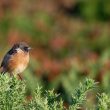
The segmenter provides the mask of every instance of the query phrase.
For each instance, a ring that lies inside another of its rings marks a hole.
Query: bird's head
[[[29,47],[27,43],[23,42],[18,43],[14,44],[12,48],[17,51],[21,51],[22,50],[24,52],[30,52],[28,51],[32,48],[30,47]]]

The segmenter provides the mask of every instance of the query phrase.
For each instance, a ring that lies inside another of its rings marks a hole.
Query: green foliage
[[[109,110],[110,108],[110,97],[108,97],[105,93],[101,93],[103,94],[99,94],[97,97],[98,97],[98,103],[97,110]]]
[[[42,94],[43,94],[42,90],[38,85],[36,89],[37,90],[35,90],[31,100],[29,101],[26,100],[26,83],[25,81],[21,81],[19,80],[15,77],[10,78],[8,75],[0,75],[0,109],[5,110],[34,110],[63,110],[64,106],[63,108],[63,101],[61,100],[57,100],[57,99],[59,95],[55,94],[53,90],[51,91],[46,91],[43,96]]]
[[[55,99],[59,96],[56,94],[55,95],[53,91],[47,91],[43,97],[42,95],[41,88],[38,87],[36,90],[34,96],[36,97],[33,97],[33,98],[30,102],[25,108],[27,110],[27,109],[31,110],[35,110],[33,109],[38,110],[63,110],[64,106],[63,108],[63,101],[61,100],[59,101]]]
[[[82,103],[86,100],[86,93],[90,90],[94,88],[96,84],[94,81],[95,80],[90,79],[86,79],[84,83],[82,84],[81,82],[79,86],[75,91],[75,92],[72,96],[72,105],[70,106],[70,110],[75,110],[79,108]]]
[[[64,107],[64,103],[59,95],[54,92],[54,90],[49,90],[43,91],[43,89],[41,87],[37,86],[32,97],[32,99],[28,100],[26,98],[26,82],[24,81],[19,80],[14,76],[15,77],[10,77],[7,75],[0,75],[0,108],[3,110],[38,110],[63,110],[68,108]],[[79,87],[73,91],[72,98],[72,104],[68,106],[70,107],[67,109],[71,110],[75,110],[79,109],[82,105],[87,99],[86,98],[87,92],[92,89],[96,86],[96,82],[94,80],[90,79],[86,79],[83,83],[80,83]],[[104,94],[98,95],[98,101],[97,110],[107,110],[109,106],[110,102],[109,98],[106,94],[102,93]]]
[[[10,78],[9,76],[5,75],[0,75],[0,109],[3,110],[21,110],[23,107],[24,101],[25,103],[25,97],[24,99],[25,95],[25,89],[26,85],[25,85],[24,81],[20,81],[15,78],[16,77]]]

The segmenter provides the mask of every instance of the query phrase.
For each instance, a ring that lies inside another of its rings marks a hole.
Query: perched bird
[[[29,50],[31,49],[26,43],[22,42],[14,44],[12,48],[7,52],[3,59],[2,63],[1,64],[1,68],[0,66],[1,70],[1,73],[4,74],[7,72],[10,73],[11,76],[15,74],[19,74],[18,75],[24,71],[27,66],[29,62]]]

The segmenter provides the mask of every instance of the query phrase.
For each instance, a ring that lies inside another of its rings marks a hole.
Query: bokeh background
[[[60,93],[62,97],[65,101],[65,106],[71,105],[71,94],[81,81],[88,77],[92,78],[98,82],[98,88],[92,92],[88,94],[88,100],[84,107],[89,108],[95,104],[97,100],[95,99],[96,95],[96,92],[107,92],[110,96],[110,1],[108,0],[49,0],[0,0],[0,60],[9,48],[16,42],[22,41],[26,42],[33,48],[30,54],[31,56],[30,63],[28,67],[23,74],[23,78],[27,79],[28,87],[27,94],[31,96],[32,92],[39,83],[44,89],[55,89],[55,92]]]

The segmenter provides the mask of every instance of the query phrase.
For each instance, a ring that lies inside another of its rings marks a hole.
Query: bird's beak
[[[28,46],[28,50],[31,50],[33,48],[29,47]]]

